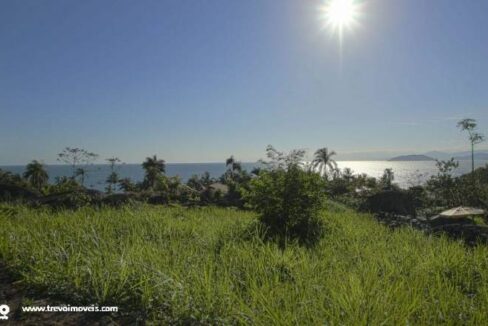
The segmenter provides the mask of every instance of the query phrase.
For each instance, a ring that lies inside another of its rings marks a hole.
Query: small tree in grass
[[[258,177],[252,180],[248,198],[250,205],[260,214],[259,221],[266,227],[266,236],[278,240],[280,247],[285,250],[287,242],[296,240],[301,244],[309,246],[315,244],[322,236],[324,228],[320,215],[320,211],[323,206],[325,183],[318,173],[303,170],[299,164],[304,153],[303,151],[293,151],[288,155],[278,152],[270,146],[268,150],[268,157],[276,160],[273,162],[267,162],[268,169],[263,170]]]

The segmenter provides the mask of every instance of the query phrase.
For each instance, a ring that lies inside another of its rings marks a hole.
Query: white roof
[[[461,206],[459,207],[453,208],[440,213],[440,216],[444,217],[448,217],[457,218],[471,216],[477,215],[481,215],[485,214],[485,210],[469,207],[465,207]]]

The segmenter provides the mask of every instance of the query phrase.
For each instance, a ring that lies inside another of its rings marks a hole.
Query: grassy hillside
[[[252,231],[253,213],[213,208],[191,209],[145,206],[137,208],[95,210],[88,208],[75,212],[50,213],[18,208],[16,213],[0,213],[0,257],[28,286],[64,299],[66,303],[118,305],[121,311],[139,314],[144,318],[168,322],[199,321],[206,323],[319,324],[328,321],[332,324],[418,324],[449,323],[488,324],[488,249],[484,247],[468,249],[462,245],[443,238],[431,238],[411,229],[391,231],[376,223],[368,216],[333,206],[323,213],[328,229],[326,236],[315,249],[306,249],[292,244],[282,253],[275,244],[263,243]]]

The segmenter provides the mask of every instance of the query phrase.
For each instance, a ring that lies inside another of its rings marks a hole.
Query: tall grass
[[[65,299],[66,303],[118,305],[122,312],[138,314],[143,318],[168,323],[192,322],[234,324],[423,324],[488,324],[488,249],[484,247],[468,249],[461,244],[444,238],[428,237],[412,229],[390,231],[370,218],[339,207],[333,207],[322,213],[328,229],[326,236],[313,250],[290,243],[283,252],[274,244],[262,242],[257,235],[244,236],[255,220],[254,213],[215,208],[190,209],[143,206],[136,208],[94,210],[87,208],[74,212],[53,212],[16,208],[16,212],[0,213],[0,258],[30,287]]]

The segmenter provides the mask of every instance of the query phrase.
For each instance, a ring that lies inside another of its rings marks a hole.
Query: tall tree
[[[23,175],[25,179],[27,179],[32,186],[40,191],[48,182],[49,178],[48,174],[43,165],[43,164],[36,160],[34,160],[26,166],[26,170]]]
[[[149,188],[154,189],[156,184],[157,179],[165,173],[165,169],[166,165],[164,160],[159,160],[155,154],[151,157],[147,157],[145,161],[143,162],[142,166],[145,171],[145,183]]]
[[[77,169],[78,165],[82,164],[85,165],[92,163],[98,156],[97,154],[90,152],[86,151],[85,149],[77,148],[66,147],[62,152],[58,154],[58,161],[71,165],[72,169],[72,176],[74,179],[77,175],[78,170]],[[82,175],[84,179],[85,171]]]
[[[107,184],[106,191],[107,189],[107,193],[111,193],[116,189],[116,185],[119,181],[119,176],[117,172],[116,171],[116,164],[122,161],[117,157],[112,157],[105,160],[109,163],[110,170],[110,173],[106,180]]]
[[[259,162],[265,169],[270,170],[275,170],[279,169],[286,170],[292,167],[301,166],[303,162],[304,156],[306,153],[306,151],[302,149],[297,149],[293,150],[288,153],[283,152],[279,151],[271,145],[268,145],[266,149],[266,155],[269,160],[259,160]]]
[[[242,167],[240,162],[236,161],[234,157],[232,156],[226,160],[226,167],[232,171],[233,172],[240,172],[242,171]]]
[[[474,171],[474,146],[484,141],[485,137],[481,134],[476,131],[477,124],[475,119],[466,118],[458,122],[457,125],[462,131],[467,131],[469,136],[469,140],[471,145],[472,170],[473,173]]]
[[[226,161],[226,165],[227,169],[226,173],[224,175],[224,179],[227,181],[235,181],[239,179],[238,177],[242,172],[242,168],[241,163],[236,160],[235,160],[234,156],[230,156]]]
[[[383,174],[380,180],[380,183],[383,187],[383,189],[390,190],[393,188],[394,174],[393,170],[390,168],[386,168],[388,169],[385,169]]]
[[[342,174],[343,178],[348,182],[350,182],[354,179],[354,175],[352,169],[348,168],[344,168]]]
[[[329,151],[327,147],[316,150],[312,164],[312,168],[317,171],[327,179],[327,169],[333,171],[337,169],[337,165],[336,161],[331,158],[337,153],[334,151]]]

